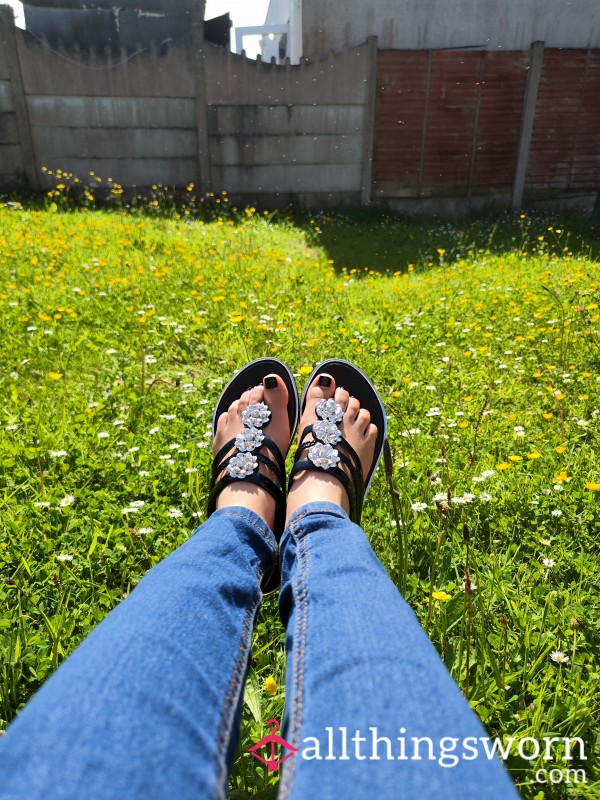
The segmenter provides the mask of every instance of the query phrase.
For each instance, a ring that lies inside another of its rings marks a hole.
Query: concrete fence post
[[[205,46],[203,31],[203,25],[195,24],[193,28],[192,45],[192,61],[194,77],[197,139],[198,178],[197,182],[200,191],[206,194],[212,191],[210,141],[208,127]]]
[[[32,189],[38,190],[40,186],[34,149],[28,109],[24,89],[17,40],[17,30],[15,25],[12,7],[0,5],[0,46],[5,52],[14,104],[18,134],[22,155],[24,171],[29,184]]]
[[[513,184],[512,209],[515,212],[520,210],[522,202],[530,150],[531,140],[535,117],[539,87],[542,72],[544,53],[544,41],[537,41],[531,44],[529,66],[525,92],[516,166]]]
[[[378,40],[376,36],[370,36],[367,40],[367,57],[368,61],[366,72],[366,100],[364,110],[363,145],[361,185],[361,205],[370,205],[372,193],[373,167],[374,154],[377,98]]]

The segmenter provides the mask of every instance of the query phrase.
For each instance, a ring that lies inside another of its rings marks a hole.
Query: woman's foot
[[[218,418],[212,452],[216,455],[223,446],[243,430],[242,413],[250,404],[265,403],[271,412],[271,417],[262,430],[278,447],[285,459],[291,434],[287,407],[288,401],[288,391],[282,379],[274,373],[263,378],[263,384],[246,391]],[[276,505],[274,497],[266,490],[255,484],[241,480],[232,483],[224,488],[218,496],[216,504],[217,509],[233,506],[243,506],[256,512],[273,531]],[[260,462],[259,471],[276,482],[278,481],[267,466]],[[272,454],[264,447],[262,451],[272,459]],[[231,455],[236,451],[232,444]]]
[[[306,406],[299,427],[300,437],[306,426],[317,421],[316,406],[319,400],[332,398],[341,406],[345,413],[339,427],[341,433],[359,456],[365,480],[373,460],[378,431],[376,426],[371,423],[370,413],[361,407],[359,401],[342,388],[336,388],[334,379],[326,373],[315,378],[306,395]],[[340,505],[348,514],[349,510],[349,498],[340,480],[333,475],[323,471],[305,471],[297,476],[293,481],[289,491],[287,503],[286,522],[294,511],[306,503],[316,501],[327,501]]]

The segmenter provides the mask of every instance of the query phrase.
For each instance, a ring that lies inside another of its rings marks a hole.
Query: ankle
[[[317,472],[305,472],[304,474],[294,479],[288,495],[286,514],[286,524],[292,514],[300,507],[310,502],[328,502],[338,505],[348,514],[350,509],[347,494],[339,480],[335,476]]]
[[[276,504],[274,498],[265,490],[258,486],[251,483],[238,482],[225,487],[217,499],[216,508],[220,509],[235,506],[242,506],[251,510],[261,517],[271,530],[274,530]]]

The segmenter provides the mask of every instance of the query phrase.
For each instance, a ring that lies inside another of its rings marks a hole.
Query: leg
[[[225,797],[227,776],[235,748],[253,625],[261,599],[260,580],[274,566],[276,542],[265,522],[249,509],[232,507],[217,511],[188,541],[148,573],[130,595],[94,631],[46,682],[0,740],[0,799],[5,800],[51,800],[172,798]]]
[[[301,751],[284,765],[279,797],[332,799],[342,796],[386,800],[435,796],[475,798],[513,798],[518,795],[498,759],[488,760],[478,739],[486,734],[408,606],[386,574],[361,528],[347,518],[348,502],[340,481],[326,473],[305,471],[293,482],[288,499],[289,521],[281,543],[282,577],[280,612],[287,629],[288,670],[287,675],[288,706],[283,736]],[[374,455],[372,424],[353,398],[334,385],[333,379],[312,385],[300,429],[313,421],[317,399],[334,396],[346,411],[340,430],[361,458],[365,472]]]
[[[10,727],[0,744],[0,800],[100,800],[225,797],[228,771],[235,752],[253,625],[262,596],[261,581],[276,566],[277,540],[272,532],[276,503],[269,493],[255,484],[240,483],[227,486],[217,498],[218,510],[185,544],[149,572],[130,595],[98,627],[47,682]],[[265,402],[274,413],[268,432],[282,452],[288,451],[290,432],[287,409],[288,391],[279,376],[266,376],[264,385],[243,393],[218,420],[214,444],[215,454],[243,429],[241,415],[250,402]]]

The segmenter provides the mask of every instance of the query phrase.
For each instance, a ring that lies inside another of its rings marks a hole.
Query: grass
[[[46,677],[155,564],[187,538],[203,519],[210,464],[210,424],[213,405],[233,369],[256,357],[272,354],[289,362],[301,386],[314,363],[334,355],[354,361],[373,378],[388,408],[398,515],[394,514],[383,469],[377,475],[362,522],[383,564],[411,604],[444,661],[493,737],[581,736],[588,760],[551,766],[586,768],[587,783],[536,784],[535,773],[548,762],[511,756],[507,765],[525,798],[600,797],[597,761],[600,542],[598,437],[600,421],[598,228],[582,217],[510,216],[450,223],[438,220],[406,221],[378,214],[293,216],[230,208],[225,197],[214,198],[210,209],[170,204],[163,198],[105,209],[75,207],[60,189],[55,197],[22,205],[16,199],[0,208],[0,305],[2,321],[0,480],[3,487],[0,529],[0,728],[5,727]],[[240,751],[230,782],[233,797],[274,797],[276,780],[244,750],[265,734],[264,722],[283,713],[285,657],[275,598],[268,597],[260,613],[245,700]],[[569,656],[561,665],[551,659],[554,650]]]

